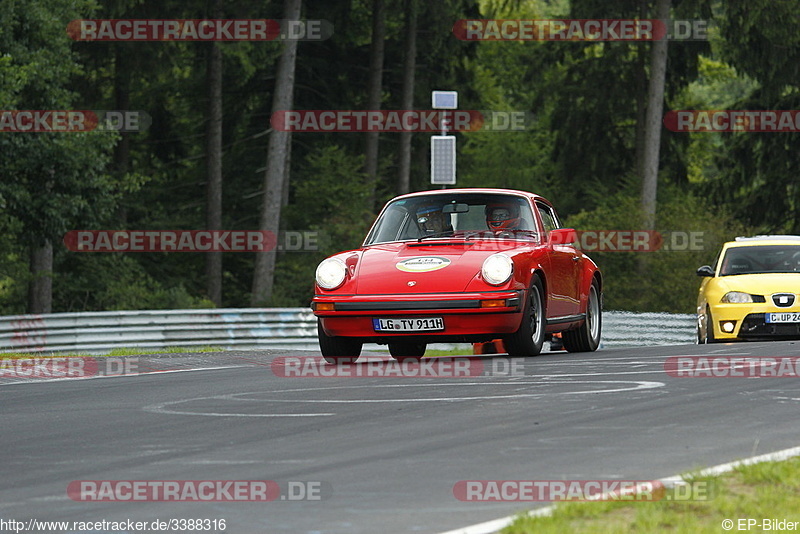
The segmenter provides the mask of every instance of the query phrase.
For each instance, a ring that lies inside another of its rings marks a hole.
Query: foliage
[[[365,178],[362,172],[363,158],[352,158],[339,145],[319,146],[308,155],[298,176],[293,200],[287,208],[287,229],[314,233],[318,250],[284,252],[278,265],[276,277],[276,293],[271,304],[276,306],[307,305],[313,292],[313,278],[317,263],[330,254],[358,247],[363,240],[374,216],[366,204]]]
[[[206,43],[75,43],[64,32],[68,20],[84,18],[203,18],[214,2],[117,0],[0,0],[0,100],[4,109],[127,109],[146,111],[154,120],[147,131],[135,134],[44,134],[0,133],[0,313],[18,313],[25,308],[29,248],[49,239],[55,243],[54,311],[206,306],[202,254],[82,254],[66,252],[60,237],[71,229],[203,229],[205,218]],[[458,185],[508,187],[536,191],[552,200],[567,223],[585,229],[638,228],[637,119],[646,85],[650,46],[640,42],[464,42],[452,36],[453,21],[474,18],[635,18],[654,4],[647,0],[448,0],[419,3],[415,109],[428,109],[431,89],[458,89],[460,109],[525,112],[534,118],[525,131],[458,133]],[[696,289],[695,267],[711,260],[721,240],[755,231],[800,233],[800,188],[796,183],[798,142],[793,134],[681,134],[663,131],[657,223],[659,231],[703,231],[705,251],[593,254],[606,274],[606,306],[613,309],[690,311]],[[665,109],[799,109],[800,43],[797,18],[800,0],[729,2],[672,0],[674,18],[713,20],[711,42],[670,42]],[[358,246],[376,214],[367,203],[362,172],[364,135],[354,133],[293,134],[291,170],[281,228],[287,231],[319,233],[317,250],[279,252],[273,305],[305,306],[311,297],[314,268],[325,255]],[[276,63],[282,47],[279,42],[219,43],[223,53],[223,226],[229,230],[257,228]],[[329,20],[336,30],[331,40],[299,43],[295,95],[297,109],[363,109],[366,104],[371,2],[304,0],[304,18]],[[382,109],[400,107],[404,42],[404,0],[386,0],[387,28]],[[223,257],[223,306],[244,306],[250,299],[253,254],[228,254]],[[381,134],[378,197],[382,202],[394,195],[399,135]],[[412,190],[429,189],[429,134],[412,136]],[[222,2],[225,18],[281,18],[281,2]]]
[[[707,201],[673,187],[664,193],[657,210],[657,231],[664,243],[654,251],[609,251],[599,252],[585,251],[599,266],[604,275],[604,307],[611,310],[658,311],[681,313],[693,313],[699,282],[694,273],[699,266],[711,263],[723,243],[748,232],[743,226],[722,210],[715,208]],[[580,212],[569,217],[565,224],[578,230],[603,231],[619,230],[638,231],[641,218],[638,198],[624,191],[606,199],[596,210]],[[650,242],[659,243],[654,235]]]
[[[184,284],[160,281],[148,274],[141,264],[130,255],[97,253],[63,255],[56,267],[57,279],[55,300],[61,304],[61,311],[86,311],[144,309],[191,309],[214,308],[213,303],[200,297],[190,294]]]

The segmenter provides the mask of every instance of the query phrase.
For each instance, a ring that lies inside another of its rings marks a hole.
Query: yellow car
[[[697,302],[697,343],[705,343],[757,339],[800,339],[800,236],[778,236],[739,237],[734,241],[725,243],[713,267],[706,265],[697,269],[697,275],[703,277]]]

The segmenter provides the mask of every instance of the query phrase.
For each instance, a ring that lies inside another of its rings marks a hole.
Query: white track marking
[[[501,385],[517,386],[530,384],[537,385],[572,385],[581,383],[590,384],[626,384],[630,386],[598,390],[530,393],[503,395],[452,397],[399,398],[387,399],[301,399],[257,398],[241,398],[245,396],[294,392],[314,392],[335,390],[392,387],[430,387],[437,384],[388,384],[384,386],[339,386],[316,388],[304,388],[289,390],[248,392],[216,396],[192,398],[150,405],[142,408],[145,412],[173,415],[188,415],[222,417],[313,417],[332,416],[337,414],[331,412],[319,413],[302,413],[298,414],[280,413],[261,414],[187,411],[176,408],[177,405],[206,400],[272,403],[289,403],[298,404],[302,403],[351,404],[429,402],[445,402],[523,398],[559,395],[574,395],[625,392],[663,387],[665,383],[644,381],[575,381],[570,380],[558,382],[554,381],[520,382],[507,383]],[[464,386],[465,384],[446,383],[438,386]],[[484,383],[470,383],[474,385],[487,385]]]
[[[409,383],[399,384],[393,383],[385,384],[333,386],[323,387],[295,388],[291,389],[270,391],[269,393],[285,393],[353,389],[373,389],[442,387],[447,386],[459,387],[467,385],[496,387],[497,386],[542,385],[551,385],[558,382],[548,380],[505,382],[501,383],[479,382],[464,382],[456,380],[449,380],[448,382],[426,383]],[[646,389],[662,387],[666,384],[661,382],[641,381],[579,381],[567,380],[559,383],[567,384],[582,383],[594,384],[599,383],[617,383],[638,384],[643,385],[635,387],[624,390]],[[567,375],[544,375],[534,378],[552,378],[557,379]],[[232,395],[245,395],[254,394],[260,392],[249,392]],[[583,394],[587,392],[566,393],[569,394]],[[600,375],[617,373],[598,373]],[[321,402],[317,400],[307,402]]]
[[[211,417],[264,417],[268,418],[273,417],[277,418],[282,417],[290,418],[295,417],[323,417],[337,415],[334,413],[328,412],[324,413],[270,414],[225,413],[215,412],[195,412],[170,409],[166,407],[201,400],[207,400],[212,399],[219,400],[227,396],[212,396],[210,397],[201,397],[168,402],[151,405],[143,407],[143,411],[159,414],[176,415],[208,416]]]
[[[635,384],[631,387],[626,387],[598,390],[557,392],[526,393],[507,395],[497,395],[450,397],[403,398],[389,399],[287,399],[265,398],[251,399],[252,402],[307,403],[318,403],[323,402],[337,404],[362,403],[388,403],[399,402],[403,403],[414,402],[491,400],[500,399],[525,398],[559,395],[575,395],[622,392],[658,388],[665,386],[663,382],[637,381],[570,381],[561,382],[547,381],[544,385],[563,384],[570,385],[579,383],[594,384]],[[370,386],[338,386],[340,387],[308,388],[270,392],[271,393],[280,393],[286,391],[302,392],[321,391],[336,389],[358,389]],[[514,382],[500,385],[518,386],[528,384],[542,385],[542,382]],[[433,384],[410,384],[403,387],[429,387]],[[236,395],[250,395],[264,392],[251,392]],[[467,385],[450,383],[438,385]],[[473,383],[473,385],[487,385],[484,383]],[[387,387],[395,387],[402,386],[394,384]],[[380,387],[372,386],[372,388],[380,389]]]
[[[224,366],[184,369],[162,370],[145,371],[128,374],[102,375],[98,375],[83,377],[73,377],[43,378],[39,379],[33,378],[20,378],[19,381],[4,383],[0,382],[0,386],[5,386],[21,384],[35,384],[70,381],[98,379],[125,378],[177,373],[201,371],[222,370],[226,369],[243,368],[248,366],[237,365],[235,366]],[[0,375],[0,379],[4,378]]]

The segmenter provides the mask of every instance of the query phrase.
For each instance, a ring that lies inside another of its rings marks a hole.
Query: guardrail
[[[168,347],[193,347],[212,346],[226,349],[291,348],[316,348],[316,319],[310,309],[298,308],[243,308],[232,309],[125,311],[62,313],[0,317],[0,350],[22,352],[58,352],[73,351],[100,353],[124,346],[145,349],[160,349]]]
[[[646,346],[684,344],[690,344],[696,342],[696,316],[691,314],[643,313],[604,311],[601,340],[601,347]]]
[[[23,315],[0,317],[0,352],[75,352],[99,354],[120,347],[147,349],[162,349],[168,347],[219,347],[226,350],[247,349],[318,349],[316,337],[316,319],[309,308],[243,308],[237,309],[118,311]],[[602,347],[635,346],[692,343],[694,339],[694,315],[656,313],[603,312]],[[377,345],[366,347],[376,349]]]

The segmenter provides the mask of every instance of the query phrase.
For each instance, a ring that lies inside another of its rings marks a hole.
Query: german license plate
[[[800,323],[800,313],[796,312],[783,312],[781,313],[765,313],[765,323]]]
[[[406,318],[402,319],[388,318],[373,318],[373,327],[376,332],[408,332],[437,331],[444,330],[444,325],[443,318],[439,317],[428,317],[426,318]]]

